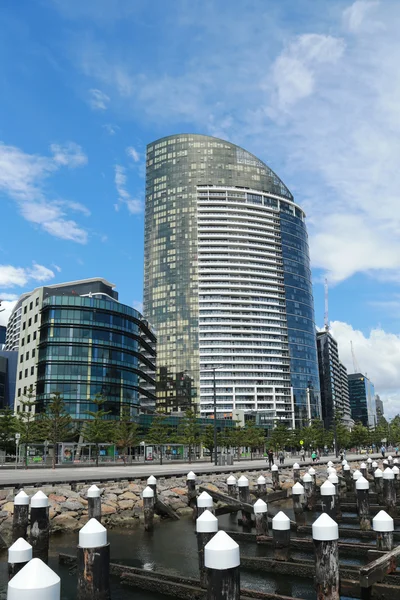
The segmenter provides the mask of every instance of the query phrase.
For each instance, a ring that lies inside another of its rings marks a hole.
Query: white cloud
[[[0,292],[0,300],[7,301],[15,301],[19,298],[18,294]]]
[[[376,393],[380,395],[384,403],[385,412],[390,418],[400,413],[400,335],[386,332],[382,329],[378,328],[371,329],[368,335],[358,330],[354,330],[352,326],[346,323],[334,320],[331,324],[331,331],[338,343],[340,358],[347,368],[349,374],[354,372],[350,341],[352,341],[357,363],[360,370],[369,377],[374,384]]]
[[[8,301],[6,300],[1,303],[0,311],[1,309],[0,316],[0,325],[7,326],[8,321],[14,307],[16,303],[16,301]],[[2,296],[0,293],[0,300]]]
[[[138,300],[134,300],[132,304],[132,307],[141,313],[143,313],[143,302]]]
[[[62,200],[50,200],[44,189],[44,181],[61,167],[75,168],[86,164],[87,158],[80,147],[71,141],[64,145],[52,144],[51,149],[53,157],[48,157],[25,153],[18,148],[0,143],[0,192],[4,193],[16,201],[21,214],[26,220],[39,226],[50,234],[60,238],[83,244],[87,242],[87,232],[74,221],[68,217],[68,211],[80,212],[88,217],[90,211],[80,203]]]
[[[357,0],[350,6],[344,10],[343,15],[344,25],[352,32],[357,33],[366,27],[368,31],[370,31],[380,25],[377,21],[369,18],[371,17],[380,4],[380,0]]]
[[[11,265],[0,265],[0,287],[6,288],[13,287],[23,287],[31,280],[43,282],[55,277],[54,272],[46,267],[37,263],[33,262],[32,267],[22,268],[24,267],[15,267]]]
[[[58,272],[60,273],[62,271],[61,267],[55,264],[50,265]]]
[[[104,124],[102,127],[106,130],[109,135],[115,135],[120,128],[118,125],[112,124]]]
[[[108,95],[98,89],[89,89],[89,97],[88,102],[91,108],[95,110],[107,110],[110,99]]]
[[[54,278],[55,276],[53,271],[42,265],[36,264],[38,263],[33,263],[33,267],[27,270],[28,276],[30,278],[40,282],[48,281],[50,279]]]
[[[141,200],[132,198],[126,189],[127,178],[125,172],[126,174],[126,169],[119,165],[115,165],[115,183],[118,194],[118,204],[114,205],[118,212],[120,204],[126,205],[130,214],[140,214],[143,210],[143,204]]]
[[[57,144],[51,144],[50,149],[53,154],[54,162],[61,166],[66,166],[72,168],[80,167],[87,164],[87,157],[80,146],[73,142],[69,142],[63,145]]]
[[[140,161],[140,155],[134,147],[130,146],[131,147],[127,147],[126,152],[127,154],[135,163]]]

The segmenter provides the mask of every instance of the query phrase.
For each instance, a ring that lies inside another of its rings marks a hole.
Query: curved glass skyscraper
[[[185,134],[167,137],[150,144],[147,149],[145,240],[144,314],[157,332],[158,405],[166,410],[184,409],[192,402],[198,402],[202,415],[212,414],[215,391],[218,416],[242,409],[262,411],[270,421],[281,420],[294,428],[321,414],[310,264],[304,211],[294,202],[292,194],[271,169],[252,154],[226,141],[202,135]]]

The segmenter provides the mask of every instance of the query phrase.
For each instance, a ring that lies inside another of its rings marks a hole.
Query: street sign
[[[15,433],[15,439],[18,440],[20,439],[21,434],[19,433]]]
[[[301,445],[305,444],[304,443],[303,439],[302,441],[301,439],[299,443],[301,444],[299,445]]]

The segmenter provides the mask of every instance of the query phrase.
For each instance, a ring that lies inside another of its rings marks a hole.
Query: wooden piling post
[[[279,470],[278,466],[274,464],[271,468],[272,480],[272,486],[274,491],[276,491],[281,489],[280,485],[279,474]]]
[[[93,518],[79,531],[79,544],[77,550],[77,575],[78,579],[77,588],[77,600],[110,600],[110,584],[109,580],[110,562],[110,545],[107,541],[107,530],[98,520]]]
[[[100,496],[102,491],[95,485],[89,487],[87,494],[88,508],[88,515],[89,519],[94,518],[101,522],[101,500]]]
[[[312,524],[312,534],[315,552],[316,575],[315,577],[317,596],[317,600],[340,600],[339,579],[339,562],[338,541],[339,533],[337,524],[328,514],[324,513]]]
[[[359,518],[360,526],[361,531],[369,531],[371,528],[370,503],[369,502],[369,483],[367,479],[362,476],[356,482],[357,505]]]
[[[372,468],[372,474],[374,475],[375,472],[379,465],[378,464],[376,461],[373,461],[371,466]]]
[[[293,485],[292,490],[292,496],[294,513],[297,526],[305,526],[306,522],[304,510],[305,498],[305,488],[299,481]]]
[[[61,590],[60,577],[46,565],[43,561],[38,558],[33,558],[8,582],[7,600],[60,600]]]
[[[249,482],[246,477],[242,475],[238,481],[238,486],[239,500],[248,504],[251,503],[249,487]],[[244,528],[251,528],[251,513],[248,512],[242,509],[241,513],[242,515],[242,524]]]
[[[283,561],[288,561],[290,556],[290,520],[285,513],[281,511],[272,518],[272,526],[274,545],[274,560]]]
[[[32,558],[32,546],[23,538],[21,537],[13,543],[8,550],[8,570],[9,580],[13,578]]]
[[[346,491],[351,493],[353,485],[352,487],[351,469],[350,466],[347,464],[343,466],[343,475],[346,486]]]
[[[393,466],[393,457],[390,455],[389,454],[387,461],[388,459],[388,466],[391,467]]]
[[[257,486],[259,498],[264,499],[266,495],[266,481],[265,477],[261,475],[261,476],[258,477],[257,482]]]
[[[346,459],[345,459],[341,462],[342,470],[343,471],[345,465],[349,464],[348,463]]]
[[[38,491],[31,499],[30,530],[30,543],[32,546],[34,558],[39,558],[46,563],[48,562],[49,539],[50,528],[49,513],[49,503],[48,498],[42,491]]]
[[[293,464],[293,480],[294,484],[300,482],[300,466],[297,462]]]
[[[328,514],[332,519],[336,519],[337,514],[336,505],[336,492],[334,484],[327,480],[321,485],[320,489],[321,501],[322,512]]]
[[[261,499],[258,499],[254,505],[255,523],[256,533],[256,537],[263,536],[268,536],[268,516],[267,503]]]
[[[393,550],[393,541],[394,521],[392,517],[384,511],[382,509],[372,520],[373,529],[376,533],[376,549],[385,552]]]
[[[12,528],[12,542],[16,541],[20,538],[26,539],[27,535],[27,531],[29,519],[29,496],[22,490],[14,497],[14,508]]]
[[[228,495],[233,498],[237,499],[238,490],[237,489],[237,480],[235,476],[231,475],[227,478]]]
[[[353,491],[357,492],[356,491],[356,482],[361,476],[362,478],[362,474],[357,468],[353,473],[352,477],[353,481]]]
[[[377,498],[378,504],[382,504],[383,483],[383,479],[382,481],[383,474],[382,470],[378,467],[377,467],[374,472],[374,479],[375,489],[377,494]]]
[[[154,503],[156,503],[157,499],[157,479],[152,475],[148,477],[147,482],[147,486],[151,488],[153,490],[154,496]]]
[[[187,475],[186,482],[187,486],[187,490],[188,506],[189,506],[195,509],[196,505],[197,492],[196,491],[196,476],[191,470]]]
[[[327,477],[329,477],[329,475],[333,474],[337,474],[336,469],[334,467],[328,466],[327,469]]]
[[[328,480],[334,485],[335,489],[335,493],[336,499],[335,497],[336,509],[336,520],[342,519],[341,518],[341,512],[340,497],[339,480],[336,472],[329,475]]]
[[[223,531],[219,531],[204,548],[204,562],[207,569],[207,576],[208,580],[207,589],[207,600],[240,600],[240,554],[238,544],[227,534]]]
[[[315,507],[316,499],[317,486],[316,481],[316,472],[314,468],[312,467],[311,466],[308,470],[308,472],[312,479],[312,487],[313,503]]]
[[[198,496],[197,501],[197,512],[198,518],[205,510],[209,510],[212,513],[214,513],[213,502],[213,498],[206,492],[204,491]]]
[[[394,481],[395,489],[398,490],[399,486],[399,478],[400,470],[395,463],[393,467],[392,466],[392,471],[394,475]]]
[[[204,562],[204,549],[207,544],[212,538],[218,530],[218,520],[209,510],[205,510],[196,521],[196,529],[198,549],[199,568],[200,576],[200,583],[201,587],[206,588],[207,586],[207,573]]]
[[[154,493],[153,489],[148,485],[143,491],[143,503],[144,523],[144,527],[145,531],[152,532],[154,527],[154,510],[155,506],[154,497]]]
[[[394,479],[394,474],[391,468],[387,467],[383,473],[383,499],[384,505],[386,509],[390,516],[394,518],[397,516],[397,511],[396,502],[397,498]]]
[[[327,467],[334,467],[334,464],[330,459],[327,464]]]
[[[315,496],[313,493],[313,481],[311,476],[309,473],[305,473],[302,479],[305,492],[305,497],[306,501],[304,509],[311,511],[315,509]]]
[[[382,462],[383,465],[382,470],[383,470],[389,466],[388,460],[386,459],[385,458]]]
[[[365,462],[362,462],[360,465],[360,471],[362,475],[366,480],[367,478],[367,466]]]
[[[369,456],[366,462],[367,462],[367,471],[369,475],[372,475],[373,473],[372,464],[373,462],[371,458]]]

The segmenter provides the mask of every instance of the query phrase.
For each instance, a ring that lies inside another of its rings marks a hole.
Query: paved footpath
[[[162,465],[156,463],[125,466],[77,467],[64,467],[53,470],[46,468],[33,468],[26,470],[20,470],[0,469],[0,487],[27,484],[66,483],[88,481],[103,481],[147,477],[151,475],[158,476],[177,476],[186,474],[191,470],[199,474],[215,473],[219,472],[226,473],[251,470],[260,471],[269,471],[265,459],[235,461],[234,466],[216,466],[208,462],[198,462],[173,464],[166,462]],[[300,462],[299,458],[285,460],[285,467],[291,467],[297,461],[301,467],[311,465],[312,461],[308,459],[304,462]],[[347,460],[366,460],[366,455],[347,454]],[[331,456],[321,458],[318,464],[325,464],[330,460],[340,464],[340,460]],[[372,458],[380,458],[379,454],[372,454]]]

